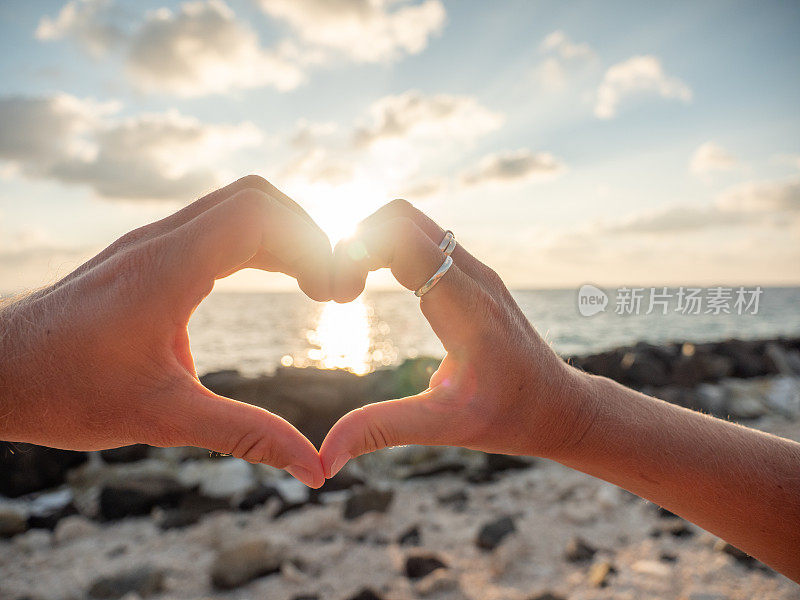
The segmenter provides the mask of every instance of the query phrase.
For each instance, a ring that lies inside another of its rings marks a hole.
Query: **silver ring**
[[[415,296],[420,297],[432,289],[445,274],[453,264],[453,260],[451,256],[448,255],[440,267],[427,282],[414,292]]]
[[[446,256],[450,256],[454,250],[457,244],[453,231],[447,230],[442,240],[439,245],[440,251],[444,252]]]

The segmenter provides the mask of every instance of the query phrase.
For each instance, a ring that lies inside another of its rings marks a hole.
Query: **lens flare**
[[[331,369],[344,369],[360,375],[365,374],[370,371],[370,336],[369,311],[362,299],[358,297],[355,301],[345,304],[330,302],[322,305],[316,328],[307,332],[307,338],[312,347],[307,352],[307,358],[321,367]]]

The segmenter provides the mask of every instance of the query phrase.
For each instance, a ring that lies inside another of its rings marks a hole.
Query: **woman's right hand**
[[[420,301],[421,310],[448,352],[437,371],[432,375],[429,388],[417,395],[368,405],[346,414],[333,427],[319,450],[326,476],[332,477],[351,458],[389,446],[412,444],[458,446],[495,453],[553,456],[578,441],[592,420],[592,407],[579,401],[588,377],[565,364],[532,327],[497,274],[458,245],[452,255],[455,264]],[[418,290],[442,264],[445,256],[438,246],[446,232],[423,213],[404,200],[394,200],[363,221],[354,237],[339,243],[334,252],[333,297],[340,302],[351,301],[363,291],[367,272],[389,266],[397,280],[409,290]]]

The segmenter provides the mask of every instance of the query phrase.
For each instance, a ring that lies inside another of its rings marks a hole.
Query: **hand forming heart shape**
[[[418,288],[442,265],[443,255],[438,245],[445,231],[405,201],[393,201],[363,221],[354,237],[339,243],[333,251],[325,234],[298,205],[259,176],[248,176],[209,195],[166,218],[129,233],[62,280],[13,305],[17,330],[6,334],[16,340],[8,368],[10,389],[25,390],[25,399],[3,423],[5,439],[73,449],[94,450],[141,442],[156,446],[192,445],[283,468],[310,486],[318,487],[350,458],[383,447],[402,444],[455,445],[497,452],[544,454],[581,428],[557,393],[572,373],[531,328],[497,275],[458,245],[453,253],[454,265],[435,287],[421,298],[421,309],[448,352],[426,391],[416,396],[369,405],[345,415],[330,431],[319,452],[294,426],[265,410],[215,395],[198,383],[186,328],[192,312],[213,287],[214,281],[247,267],[290,274],[312,300],[347,302],[361,294],[368,271],[389,266],[397,280],[411,291]],[[47,364],[25,358],[47,356]]]

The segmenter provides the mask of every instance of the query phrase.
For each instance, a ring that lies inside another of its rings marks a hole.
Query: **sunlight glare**
[[[366,374],[370,369],[370,337],[369,312],[362,298],[358,298],[354,301],[346,304],[329,302],[322,305],[316,328],[307,332],[307,338],[312,347],[307,353],[309,360],[326,369],[345,369],[360,375]]]

